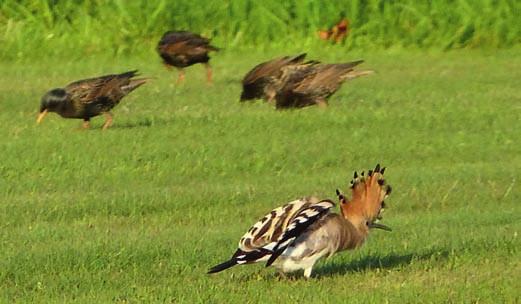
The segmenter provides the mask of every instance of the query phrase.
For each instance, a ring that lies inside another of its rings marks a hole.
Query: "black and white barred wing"
[[[270,252],[272,248],[266,248],[264,247],[278,240],[284,232],[289,224],[301,211],[318,202],[318,199],[313,197],[309,198],[304,198],[290,202],[273,210],[253,225],[242,237],[239,242],[239,249],[246,251],[256,250],[262,248],[268,249]]]
[[[240,240],[238,248],[231,259],[210,269],[209,273],[213,273],[218,272],[238,264],[255,263],[253,262],[266,261],[271,256],[275,247],[283,237],[287,231],[289,226],[301,215],[303,211],[307,210],[313,206],[321,202],[313,196],[308,198],[304,198],[290,202],[281,207],[274,209],[251,227],[243,236]]]
[[[289,246],[313,224],[329,213],[331,208],[335,207],[335,203],[330,200],[322,200],[299,210],[299,211],[289,223],[281,236],[275,241],[265,246],[265,248],[270,249],[272,253],[267,262],[266,267],[270,266],[286,249]]]

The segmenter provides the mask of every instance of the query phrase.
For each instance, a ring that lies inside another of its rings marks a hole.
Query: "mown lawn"
[[[83,58],[72,61],[47,60],[40,58],[22,63],[0,63],[0,258],[0,302],[45,302],[122,303],[165,302],[182,303],[300,303],[521,302],[521,141],[521,50],[432,52],[396,51],[345,54],[342,49],[328,48],[309,52],[309,57],[330,62],[363,58],[367,61],[362,67],[375,69],[378,74],[346,84],[331,100],[329,109],[310,108],[293,111],[276,111],[265,103],[239,104],[240,79],[256,62],[282,54],[295,54],[302,50],[276,51],[224,51],[214,56],[215,84],[207,87],[201,65],[188,69],[186,85],[174,86],[175,74],[165,70],[154,53],[132,58]],[[387,178],[393,189],[383,222],[394,228],[394,232],[375,231],[362,250],[340,254],[318,264],[313,279],[279,280],[274,269],[258,265],[234,268],[208,277],[206,269],[230,257],[244,231],[270,209],[305,194],[335,199],[335,188],[345,189],[354,170],[368,169],[378,163],[388,167]],[[91,131],[80,130],[80,120],[65,120],[51,113],[38,127],[35,122],[40,98],[48,88],[64,85],[73,80],[136,68],[156,79],[132,93],[115,110],[114,126],[104,133],[100,129],[104,118],[94,118]]]

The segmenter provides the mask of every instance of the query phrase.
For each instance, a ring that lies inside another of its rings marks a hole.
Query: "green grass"
[[[376,69],[377,74],[347,84],[331,98],[329,109],[310,108],[294,111],[276,111],[265,103],[239,104],[240,79],[256,62],[285,53],[298,53],[298,49],[252,53],[224,52],[214,55],[215,83],[211,88],[204,83],[204,67],[196,66],[187,70],[187,83],[181,87],[173,85],[176,75],[165,70],[155,55],[109,58],[89,57],[73,62],[0,63],[0,139],[0,302],[119,303],[172,302],[177,303],[255,303],[259,302],[340,303],[478,302],[483,303],[520,302],[521,258],[521,191],[519,175],[521,168],[520,122],[521,118],[521,49],[489,53],[476,51],[439,53],[399,52],[372,52],[364,54],[364,67]],[[390,233],[375,231],[361,250],[339,254],[318,264],[313,280],[278,281],[274,269],[257,265],[235,268],[209,277],[206,269],[230,257],[243,232],[267,211],[290,200],[308,194],[333,199],[335,188],[345,189],[353,171],[374,166],[378,162],[388,167],[387,178],[393,189],[383,221],[395,230]],[[156,79],[130,94],[115,110],[114,126],[104,133],[100,129],[103,118],[94,118],[92,131],[79,130],[82,121],[63,119],[51,113],[38,127],[35,123],[39,100],[45,91],[77,79],[136,68]],[[361,54],[328,48],[311,51],[309,56],[329,62],[361,58]]]
[[[350,33],[344,45],[345,49],[384,49],[395,46],[428,49],[489,48],[501,48],[514,46],[521,43],[521,2],[514,0],[443,0],[427,1],[405,0],[392,1],[386,0],[283,0],[217,0],[205,1],[179,0],[175,1],[161,0],[106,1],[102,0],[2,0],[0,6],[0,59],[27,61],[42,57],[81,58],[95,54],[112,54],[117,55],[140,54],[154,48],[163,33],[171,29],[188,29],[213,38],[216,45],[230,49],[283,47],[296,44],[309,46],[325,45],[317,37],[317,30],[328,28],[337,22],[342,14],[350,21]]]

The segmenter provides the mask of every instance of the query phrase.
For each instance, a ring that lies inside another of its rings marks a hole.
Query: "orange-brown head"
[[[381,168],[379,164],[373,170],[369,170],[366,177],[363,171],[360,175],[355,171],[353,180],[351,182],[351,189],[352,195],[349,201],[338,189],[337,192],[340,202],[341,213],[345,219],[349,221],[358,229],[362,232],[368,233],[369,229],[374,228],[384,229],[389,231],[392,229],[376,222],[381,219],[381,213],[385,206],[384,200],[391,192],[391,186],[386,184],[384,177],[385,168]]]

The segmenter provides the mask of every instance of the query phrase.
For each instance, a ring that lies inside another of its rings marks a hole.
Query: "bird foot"
[[[85,130],[89,129],[90,127],[90,122],[88,121],[84,121],[82,125],[82,129]]]

